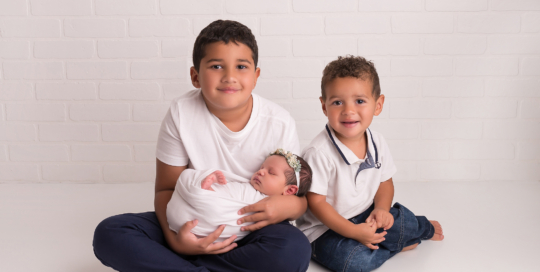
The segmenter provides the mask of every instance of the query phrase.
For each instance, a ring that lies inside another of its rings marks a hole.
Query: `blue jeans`
[[[188,256],[175,253],[168,246],[154,211],[145,213],[116,215],[103,220],[97,227],[94,234],[93,246],[96,257],[105,265],[120,271],[235,271],[243,272],[252,271],[306,271],[308,267],[311,251],[309,242],[303,233],[286,221],[255,231],[238,241],[238,247],[226,253],[217,255],[204,255]]]
[[[379,244],[379,249],[372,250],[355,240],[341,236],[330,229],[312,243],[312,259],[326,267],[334,271],[345,271],[349,272],[356,271],[370,271],[379,267],[387,260],[401,251],[404,247],[419,243],[423,240],[432,238],[434,234],[434,228],[425,216],[415,216],[410,210],[398,203],[395,203],[390,212],[394,218],[394,225],[388,230],[384,241]],[[348,220],[356,224],[364,223],[374,209],[373,204],[368,210]],[[383,232],[383,229],[378,229],[377,233]]]

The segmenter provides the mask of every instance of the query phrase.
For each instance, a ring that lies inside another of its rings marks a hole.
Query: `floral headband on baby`
[[[286,151],[281,148],[278,148],[277,150],[269,154],[272,155],[279,155],[285,157],[286,160],[290,167],[294,170],[296,178],[297,187],[299,188],[300,177],[301,165],[300,161],[298,160],[296,155],[295,155],[289,151]]]

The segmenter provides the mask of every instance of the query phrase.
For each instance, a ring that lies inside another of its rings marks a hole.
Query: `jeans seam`
[[[400,237],[398,241],[398,248],[402,248],[403,239],[404,233],[404,215],[401,205],[398,210],[399,210],[401,217],[400,222],[401,220],[400,231]]]
[[[358,246],[356,246],[351,252],[347,258],[346,263],[345,261],[345,265],[342,271],[345,272],[347,271],[349,264],[350,261],[355,252],[356,251],[361,247],[360,245]]]

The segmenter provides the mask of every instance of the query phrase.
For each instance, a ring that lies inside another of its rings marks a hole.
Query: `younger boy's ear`
[[[325,115],[326,116],[327,116],[327,112],[325,102],[322,97],[323,96],[319,97],[322,107],[323,112]]]
[[[283,195],[295,195],[297,193],[298,189],[299,188],[295,185],[288,185],[286,188],[285,193],[284,191]]]
[[[376,108],[374,114],[376,116],[377,116],[382,112],[383,108],[384,100],[385,100],[385,96],[381,94],[377,100],[376,103]]]
[[[200,84],[198,72],[196,70],[194,66],[193,65],[190,69],[190,75],[192,83],[192,84],[195,88],[199,88],[201,87]]]

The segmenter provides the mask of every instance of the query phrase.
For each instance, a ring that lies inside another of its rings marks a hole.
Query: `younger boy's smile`
[[[339,140],[347,145],[347,142],[363,141],[365,132],[372,122],[373,118],[381,112],[384,101],[384,94],[375,99],[372,93],[372,83],[368,80],[364,80],[353,77],[348,77],[340,78],[338,77],[329,82],[325,87],[326,101],[320,98],[322,105],[323,112],[328,118],[329,123]]]

